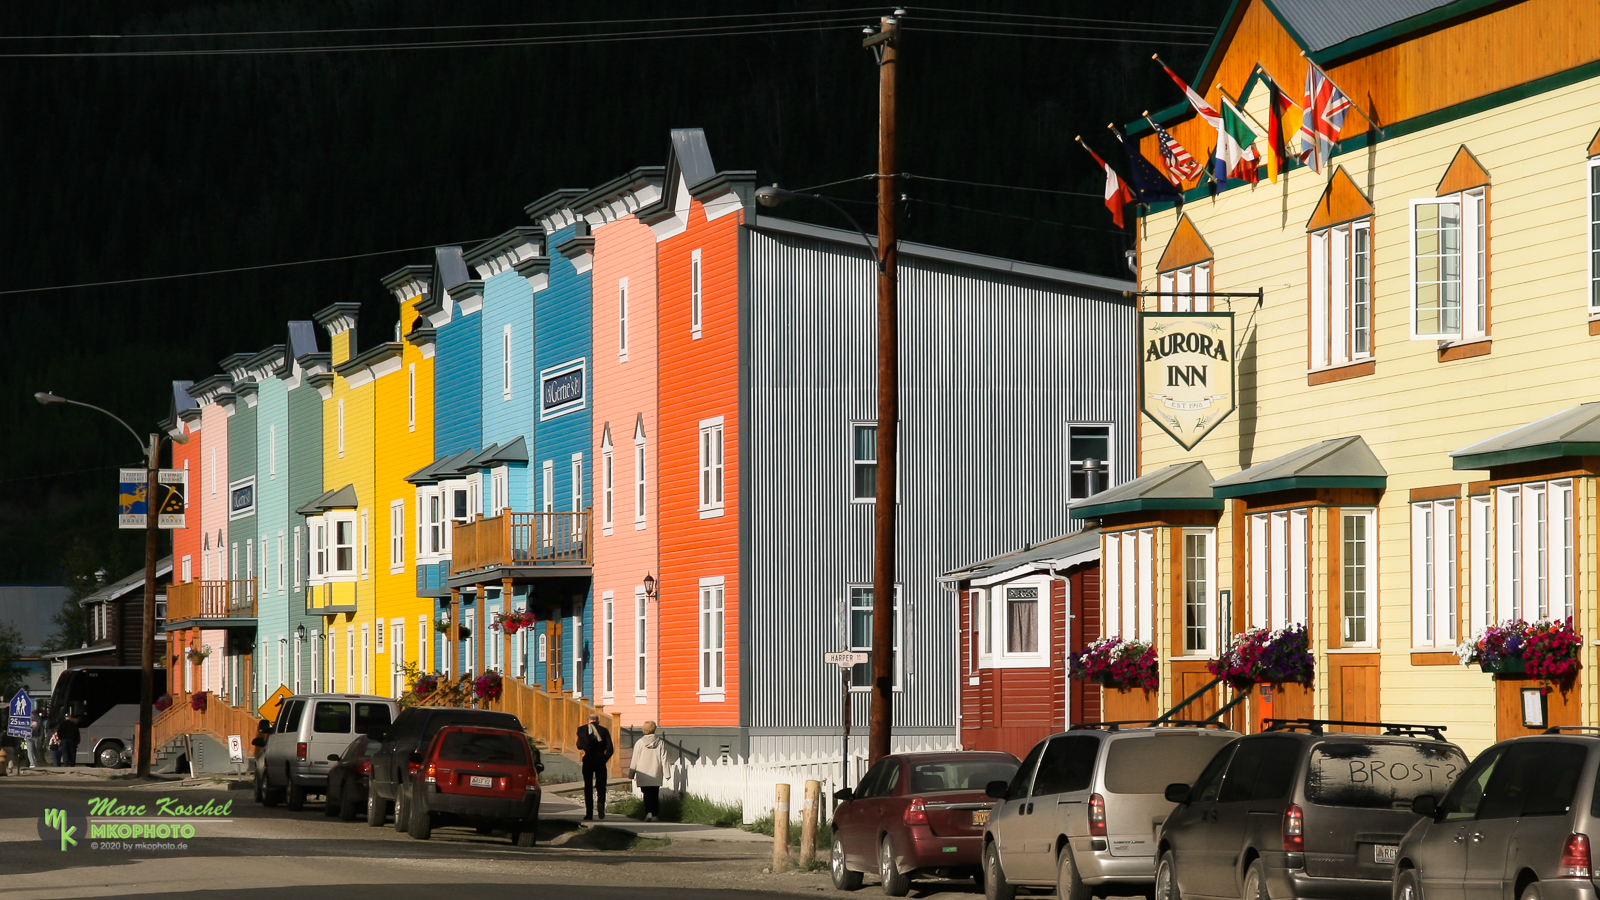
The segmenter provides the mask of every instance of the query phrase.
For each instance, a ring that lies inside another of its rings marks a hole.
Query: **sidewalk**
[[[720,828],[694,823],[646,822],[614,814],[591,822],[583,822],[583,804],[581,795],[575,798],[563,796],[560,792],[576,789],[581,792],[582,786],[580,782],[546,785],[540,812],[541,819],[569,821],[585,826],[605,827],[646,838],[668,838],[676,842],[707,841],[712,842],[770,844],[774,841],[771,837],[734,828]],[[613,787],[631,784],[627,779],[612,779],[609,786]]]

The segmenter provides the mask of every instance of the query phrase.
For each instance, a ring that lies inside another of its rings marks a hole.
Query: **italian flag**
[[[1224,95],[1221,99],[1222,111],[1218,134],[1217,157],[1223,161],[1230,176],[1244,179],[1253,183],[1257,180],[1256,170],[1259,163],[1259,155],[1253,147],[1256,136],[1241,112]]]

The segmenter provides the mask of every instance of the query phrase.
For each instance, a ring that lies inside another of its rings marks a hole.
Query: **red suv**
[[[508,729],[456,725],[441,728],[424,751],[413,751],[410,761],[420,767],[410,783],[408,834],[415,839],[430,839],[433,827],[454,824],[477,826],[481,832],[497,828],[508,832],[516,846],[531,847],[535,842],[541,793],[536,758],[526,734]]]
[[[1020,765],[1016,757],[1004,752],[949,751],[899,754],[884,757],[871,768],[854,791],[840,790],[835,795],[841,802],[834,812],[831,869],[834,887],[852,891],[862,886],[862,872],[877,871],[888,896],[906,896],[913,876],[979,877],[984,828],[995,801],[985,793],[989,782],[1009,782]]]

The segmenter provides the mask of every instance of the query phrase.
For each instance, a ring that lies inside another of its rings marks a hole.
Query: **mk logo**
[[[60,832],[61,849],[64,853],[70,846],[76,846],[77,842],[73,837],[77,829],[67,825],[67,811],[63,809],[48,809],[44,811],[46,827]]]

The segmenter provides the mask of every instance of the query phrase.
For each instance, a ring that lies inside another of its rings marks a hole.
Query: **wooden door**
[[[1541,682],[1533,677],[1523,676],[1495,676],[1497,740],[1504,740],[1514,737],[1541,733],[1545,729],[1524,726],[1524,692],[1541,689]],[[1565,690],[1553,689],[1543,697],[1547,727],[1583,724],[1579,705],[1580,689],[1578,678]]]
[[[1172,669],[1174,684],[1172,702],[1175,707],[1193,694],[1212,682],[1213,677],[1204,662],[1173,662]],[[1214,687],[1177,711],[1172,718],[1182,720],[1203,720],[1215,713],[1218,707],[1218,689]]]
[[[563,622],[558,618],[554,618],[548,622],[546,681],[546,690],[552,694],[560,694],[564,689],[562,653]]]
[[[1329,718],[1346,721],[1381,721],[1378,654],[1330,654]],[[1349,731],[1376,733],[1376,728],[1350,727]]]
[[[1138,689],[1123,691],[1103,686],[1102,691],[1102,721],[1150,721],[1160,714],[1156,710],[1156,696],[1154,692]]]

